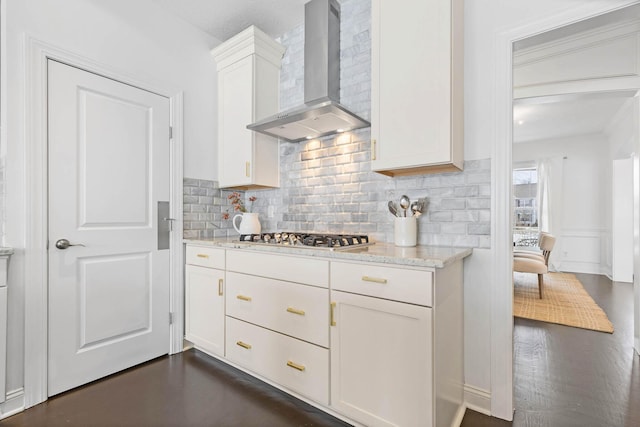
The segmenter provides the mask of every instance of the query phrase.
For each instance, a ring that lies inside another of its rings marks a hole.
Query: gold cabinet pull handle
[[[292,361],[287,361],[287,366],[288,366],[299,371],[305,371],[306,367],[304,365],[300,365],[295,363]]]
[[[331,302],[330,307],[330,326],[336,326],[336,324],[334,314],[336,304],[335,302]]]
[[[250,177],[250,163],[248,160],[246,163],[246,177]]]
[[[245,343],[241,341],[237,341],[236,343],[237,345],[246,349],[250,349],[253,347],[249,344]]]
[[[362,276],[362,281],[378,283],[382,284],[386,284],[387,283],[387,279],[381,278],[372,277],[368,276]]]
[[[305,315],[305,311],[293,308],[294,307],[288,307],[286,310],[287,312],[292,313],[298,315],[304,316]]]
[[[209,257],[209,255],[205,254],[197,254],[198,259],[199,258],[203,258],[208,259]]]
[[[374,139],[372,141],[372,160],[376,160],[376,149],[377,141],[378,140]]]
[[[221,277],[218,282],[218,295],[221,296],[223,295],[223,280]]]
[[[242,295],[237,295],[237,299],[250,302],[252,299],[251,297]]]

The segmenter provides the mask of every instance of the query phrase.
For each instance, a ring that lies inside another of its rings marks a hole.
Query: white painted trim
[[[184,265],[183,234],[183,175],[183,160],[184,150],[183,137],[184,133],[183,120],[183,92],[178,92],[171,100],[171,118],[173,133],[171,144],[171,190],[170,194],[171,206],[171,214],[174,219],[170,245],[172,249],[171,260],[171,296],[170,309],[173,314],[173,323],[170,329],[170,344],[169,354],[174,354],[183,351],[184,331]]]
[[[494,146],[493,151],[494,167],[492,167],[492,221],[494,257],[495,261],[491,293],[492,298],[491,317],[491,412],[492,416],[509,420],[513,419],[514,402],[513,397],[513,350],[512,277],[511,213],[512,113],[512,61],[513,43],[519,40],[595,16],[638,3],[634,0],[615,7],[600,4],[584,4],[556,14],[545,19],[495,33],[492,56],[495,66],[493,86],[495,95],[494,106],[495,119],[493,133]]]
[[[47,62],[50,58],[169,98],[171,105],[171,122],[174,127],[174,141],[172,146],[171,173],[179,176],[172,175],[170,199],[173,213],[177,219],[172,237],[171,256],[172,269],[170,281],[171,307],[181,307],[182,296],[182,181],[183,147],[182,142],[183,110],[182,93],[177,89],[154,81],[153,77],[147,76],[143,78],[135,77],[104,64],[25,35],[24,41],[25,61],[25,159],[26,229],[25,262],[25,350],[24,408],[28,408],[47,400],[47,337],[48,325],[47,282],[47,111]],[[175,352],[175,337],[182,334],[182,316],[175,316],[179,320],[172,325],[169,352]]]
[[[25,409],[24,402],[24,388],[20,388],[7,393],[5,402],[0,405],[0,420],[16,414],[23,411]]]
[[[460,427],[464,418],[465,413],[466,413],[467,406],[463,404],[458,407],[458,408],[452,420],[451,427]]]
[[[478,388],[465,384],[464,389],[464,396],[465,404],[467,408],[485,415],[491,415],[491,393],[490,391]]]

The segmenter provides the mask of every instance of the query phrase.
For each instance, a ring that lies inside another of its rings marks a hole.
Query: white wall
[[[558,211],[559,228],[555,229],[559,237],[555,248],[557,268],[563,271],[595,273],[599,274],[610,273],[611,262],[609,246],[610,224],[611,164],[608,157],[609,147],[605,135],[587,135],[555,140],[550,140],[513,144],[513,162],[536,161],[543,159],[562,159],[562,176],[560,206],[550,206],[551,210]]]
[[[217,174],[214,154],[216,149],[215,126],[216,108],[215,65],[208,51],[219,42],[158,9],[150,0],[129,1],[67,0],[60,2],[41,0],[5,1],[6,14],[3,18],[3,38],[5,42],[2,63],[7,65],[3,76],[7,108],[3,112],[3,122],[6,126],[6,166],[7,221],[5,245],[15,247],[16,253],[11,260],[9,286],[9,335],[8,339],[7,388],[8,392],[21,388],[23,383],[24,288],[29,285],[24,283],[25,208],[25,137],[24,133],[25,113],[25,37],[29,36],[57,47],[107,65],[119,73],[133,77],[138,81],[149,81],[156,87],[166,87],[184,91],[184,114],[185,176],[215,179]]]
[[[639,105],[639,98],[637,95],[629,99],[623,106],[610,123],[605,132],[610,150],[609,159],[618,159],[629,158],[631,154],[637,151],[640,108]]]

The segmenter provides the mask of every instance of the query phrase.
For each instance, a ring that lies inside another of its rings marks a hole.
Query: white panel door
[[[170,250],[158,250],[158,201],[168,201],[170,187],[169,102],[167,98],[91,73],[50,60],[48,64],[49,236],[49,349],[48,392],[50,396],[168,353],[169,347],[169,280]],[[59,249],[56,244],[61,238],[82,245]]]

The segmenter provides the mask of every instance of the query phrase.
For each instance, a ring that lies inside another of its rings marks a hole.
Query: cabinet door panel
[[[219,126],[220,182],[221,187],[245,185],[251,183],[252,151],[252,131],[246,129],[246,125],[253,122],[252,104],[253,100],[253,57],[248,57],[219,72],[219,110],[225,113],[219,115]]]
[[[372,169],[391,176],[460,169],[462,165],[463,98],[462,93],[462,33],[458,30],[462,23],[462,0],[405,0],[400,8],[395,3],[384,0],[372,0],[372,139],[376,141],[372,158]]]
[[[185,298],[185,338],[203,350],[217,355],[224,356],[224,326],[225,322],[224,305],[224,281],[224,271],[190,265],[185,267],[185,283],[186,287]]]
[[[330,296],[336,304],[334,310],[335,326],[331,326],[331,406],[337,411],[368,426],[431,426],[433,422],[432,325],[432,309],[428,308],[341,292],[333,291]]]

